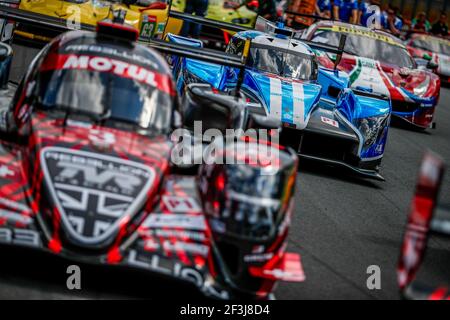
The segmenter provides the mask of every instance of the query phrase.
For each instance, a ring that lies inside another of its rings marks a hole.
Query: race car
[[[337,22],[321,21],[313,25],[302,35],[302,39],[310,40],[314,42],[335,45],[339,42],[341,35],[347,35],[347,40],[343,57],[337,68],[350,74],[350,87],[360,88],[388,96],[392,101],[393,115],[397,118],[403,120],[419,129],[426,129],[433,125],[435,110],[440,94],[440,78],[431,72],[417,69],[417,65],[401,41],[389,34],[382,31],[373,30],[360,26]],[[334,63],[335,55],[317,50],[318,60],[321,65],[330,68]]]
[[[251,30],[237,33],[231,40],[227,48],[227,53],[245,56],[249,52],[243,77],[236,68],[218,65],[176,56],[171,59],[177,90],[182,93],[186,85],[192,83],[207,83],[220,92],[233,92],[240,87],[247,100],[247,107],[251,112],[283,122],[282,143],[295,149],[301,157],[344,167],[366,177],[383,180],[379,172],[386,144],[391,114],[391,106],[389,98],[366,90],[350,89],[351,78],[344,72],[318,66],[316,55],[308,44],[292,38],[295,32],[281,25],[275,25],[259,17],[257,27],[266,31]],[[175,43],[184,43],[200,49],[203,44],[200,40],[188,39],[173,35],[168,35],[168,40]],[[310,43],[312,45],[342,54],[337,49]]]
[[[253,4],[249,1],[245,1],[239,0],[235,1],[219,0],[209,0],[208,10],[206,18],[218,21],[250,27],[253,27],[256,21],[257,15],[252,6]],[[186,4],[186,0],[174,0],[172,3],[172,8],[183,12],[185,8]]]
[[[445,171],[445,165],[442,159],[434,153],[427,152],[422,163],[418,180],[404,237],[397,269],[397,280],[403,298],[418,300],[450,300],[450,275],[448,261],[450,254],[449,248],[450,240],[450,205],[447,201],[446,205],[439,204],[438,198]],[[439,261],[440,265],[436,265],[434,261]]]
[[[183,101],[179,101],[169,67],[162,56],[154,50],[135,42],[139,35],[133,27],[106,21],[98,24],[98,32],[72,31],[55,38],[36,56],[6,109],[2,111],[0,126],[0,244],[32,248],[78,262],[143,270],[191,283],[208,296],[222,299],[243,298],[271,299],[273,287],[278,280],[303,281],[304,275],[299,255],[286,252],[287,238],[292,211],[298,161],[294,152],[271,143],[239,139],[231,145],[226,143],[201,164],[195,172],[176,166],[172,155],[178,143],[172,136],[179,127],[178,104],[222,110],[220,122],[229,123],[235,109],[243,109],[243,102],[227,95],[216,95],[190,85]],[[249,155],[258,154],[260,146],[269,151],[269,162],[248,162]],[[166,50],[196,56],[196,51],[186,46],[167,45]],[[10,48],[3,43],[0,47],[0,61],[6,61],[11,54]],[[221,155],[227,157],[226,165],[218,161]],[[225,54],[222,63],[233,65]],[[242,125],[244,119],[232,118]],[[208,54],[203,58],[208,62],[212,56]]]
[[[208,10],[206,18],[212,20],[245,27],[252,28],[254,27],[257,17],[257,13],[255,11],[255,5],[254,1],[240,0],[235,1],[217,0],[209,0]],[[234,30],[221,29],[212,27],[205,25],[202,29],[201,37],[205,45],[209,47],[220,48],[224,48],[224,44],[228,43],[229,39],[229,32],[233,33]],[[176,34],[180,34],[184,19],[169,18],[166,28],[166,33]],[[173,0],[171,6],[171,10],[178,12],[184,12],[186,4],[186,0]]]
[[[450,85],[450,40],[426,34],[413,34],[406,42],[407,49],[413,57],[425,59],[437,65],[437,73],[440,77],[443,84]]]
[[[79,1],[65,0],[48,0],[44,1],[22,0],[0,0],[0,5],[4,5],[13,6],[24,12],[29,14],[29,18],[38,21],[44,22],[48,20],[64,21],[71,29],[80,29],[82,25],[89,26],[94,30],[98,22],[107,19],[112,19],[114,14],[119,14],[123,16],[124,22],[135,27],[140,33],[141,40],[148,40],[154,37],[162,38],[168,17],[168,6],[165,1],[149,0],[125,0],[121,1],[103,0],[83,0]],[[15,30],[15,35],[28,40],[39,42],[47,42],[60,32],[49,28],[42,24],[39,28],[35,26],[31,27],[28,25],[20,25]]]

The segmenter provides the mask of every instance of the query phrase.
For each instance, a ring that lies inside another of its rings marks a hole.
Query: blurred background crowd
[[[322,17],[345,22],[383,29],[399,36],[403,33],[410,31],[417,32],[428,32],[442,36],[448,36],[448,25],[447,4],[447,0],[439,1],[426,0],[422,1],[417,0],[407,1],[353,0],[290,0],[287,6],[288,12],[291,11],[297,13],[308,13]],[[311,24],[300,17],[294,17],[291,23],[294,27],[298,24]],[[306,5],[311,8],[305,10]],[[275,0],[270,0],[267,2],[275,2]]]
[[[449,0],[236,0],[227,2],[229,6],[245,6],[253,8],[259,15],[269,20],[276,21],[283,19],[290,26],[296,29],[301,29],[309,26],[318,18],[347,22],[380,29],[384,29],[397,36],[403,37],[412,32],[418,32],[431,33],[438,36],[449,37],[449,28],[448,30],[450,5]],[[209,3],[216,0],[186,0],[185,12],[202,16],[206,15]],[[186,34],[188,30],[183,30],[182,34]]]

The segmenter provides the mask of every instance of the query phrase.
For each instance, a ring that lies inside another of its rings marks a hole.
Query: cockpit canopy
[[[44,110],[67,110],[74,114],[79,113],[96,115],[104,121],[109,120],[129,124],[140,130],[146,131],[166,132],[170,130],[175,100],[175,93],[169,69],[159,55],[141,46],[130,47],[119,43],[104,41],[88,34],[62,44],[61,40],[54,42],[38,67],[39,71],[36,77],[35,88],[36,108]]]
[[[233,37],[228,46],[227,52],[233,54],[242,55],[247,40],[251,41],[250,53],[247,62],[248,68],[258,71],[271,74],[282,77],[297,80],[316,80],[318,73],[318,67],[315,56],[306,45],[297,40],[288,38],[280,38],[262,33],[258,32],[244,32]]]
[[[252,49],[251,47],[248,63],[248,67],[262,72],[266,72],[286,78],[298,80],[317,80],[318,67],[314,58],[305,54],[289,50],[282,49],[275,47],[253,44]]]

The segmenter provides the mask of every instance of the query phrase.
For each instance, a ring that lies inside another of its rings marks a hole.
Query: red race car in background
[[[437,65],[436,73],[439,75],[443,84],[450,85],[450,40],[440,37],[433,36],[428,34],[421,34],[414,34],[406,41],[407,49],[413,57],[427,60]]]
[[[344,50],[344,54],[337,67],[340,70],[348,73],[351,86],[358,89],[385,95],[391,98],[392,102],[393,115],[421,129],[426,129],[432,125],[436,106],[439,100],[440,92],[440,80],[438,76],[430,71],[419,69],[417,64],[404,45],[400,40],[385,32],[372,30],[365,27],[343,23],[326,21],[322,21],[314,24],[302,34],[302,39],[338,46],[342,34],[347,36]],[[323,67],[333,69],[337,55],[316,51],[317,57],[319,62]]]

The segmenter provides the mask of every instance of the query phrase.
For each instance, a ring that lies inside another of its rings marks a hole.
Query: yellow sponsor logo
[[[354,34],[360,36],[366,37],[381,41],[403,48],[405,48],[406,47],[402,44],[396,41],[392,38],[388,36],[371,31],[358,28],[343,26],[333,26],[330,31],[343,33]]]

